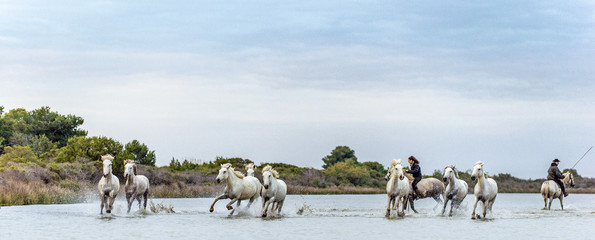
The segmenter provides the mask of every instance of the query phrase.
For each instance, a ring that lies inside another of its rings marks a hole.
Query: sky
[[[158,166],[167,165],[172,158],[212,162],[217,156],[247,158],[257,163],[278,162],[321,169],[322,159],[337,146],[350,146],[360,161],[377,161],[388,167],[391,159],[405,159],[413,154],[420,160],[423,174],[429,174],[452,163],[462,170],[471,169],[475,162],[482,161],[488,173],[508,173],[521,178],[544,178],[553,158],[561,159],[560,169],[569,168],[595,143],[595,6],[592,1],[535,1],[116,1],[0,1],[0,106],[31,110],[46,106],[62,114],[73,114],[86,119],[82,127],[92,136],[108,136],[124,143],[137,139],[156,152]],[[578,174],[595,178],[595,151],[588,154],[577,166]]]

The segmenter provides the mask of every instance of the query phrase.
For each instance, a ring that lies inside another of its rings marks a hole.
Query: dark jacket
[[[561,172],[555,163],[552,163],[549,169],[548,168],[548,173],[547,180],[553,180],[564,179],[565,177]]]
[[[412,174],[413,177],[416,178],[423,176],[421,174],[421,170],[419,166],[420,165],[416,163],[412,163],[414,164],[412,165],[410,170],[409,170],[406,172]]]

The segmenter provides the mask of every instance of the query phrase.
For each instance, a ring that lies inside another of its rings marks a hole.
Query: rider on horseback
[[[421,168],[420,170],[419,162],[414,156],[410,156],[408,159],[408,161],[410,165],[410,170],[407,170],[407,173],[411,173],[414,178],[413,182],[412,183],[412,187],[416,195],[420,194],[418,192],[417,184],[422,180]]]
[[[564,179],[565,177],[561,172],[558,167],[560,161],[558,159],[554,159],[551,164],[549,170],[548,168],[548,173],[547,180],[552,180],[556,182],[560,187],[564,195],[564,197],[568,196],[568,193],[566,193],[564,185],[560,179]]]

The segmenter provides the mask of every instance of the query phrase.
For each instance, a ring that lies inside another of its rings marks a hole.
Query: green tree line
[[[122,164],[125,159],[132,159],[141,164],[154,166],[156,159],[155,152],[151,150],[144,144],[135,139],[124,145],[115,139],[103,136],[87,136],[87,131],[80,128],[84,121],[82,117],[71,115],[63,115],[53,111],[48,107],[43,107],[31,111],[21,108],[13,109],[4,113],[4,107],[0,105],[0,158],[5,160],[3,165],[9,165],[8,159],[25,162],[43,164],[54,162],[59,163],[74,162],[80,159],[86,159],[92,161],[100,161],[102,155],[110,154],[115,157],[114,171],[122,171]]]

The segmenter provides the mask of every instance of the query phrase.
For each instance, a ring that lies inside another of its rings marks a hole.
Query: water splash
[[[310,215],[314,212],[313,211],[310,206],[305,203],[303,203],[303,205],[297,210],[296,214],[301,215]]]
[[[176,213],[173,208],[174,208],[173,205],[165,206],[162,202],[156,205],[154,203],[151,199],[150,201],[150,207],[151,212],[156,213],[158,214],[163,212],[166,213]]]

